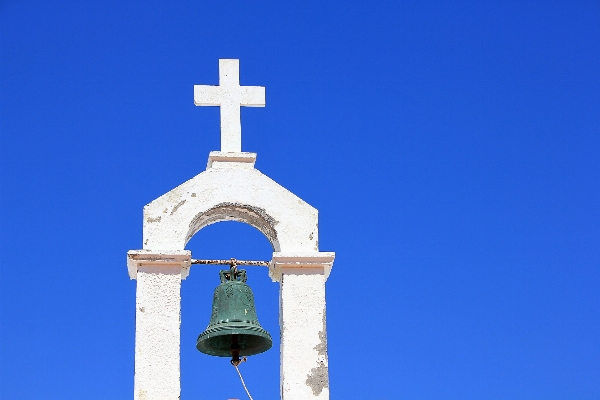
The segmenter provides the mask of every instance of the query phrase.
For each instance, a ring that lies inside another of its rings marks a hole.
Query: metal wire
[[[242,260],[238,260],[233,258],[228,260],[216,260],[218,259],[204,260],[192,259],[191,264],[216,265],[227,265],[248,266],[263,266],[268,267],[270,263],[266,261]]]
[[[254,400],[253,399],[248,390],[245,383],[243,378],[239,370],[238,366],[234,364],[234,368],[235,367],[238,374],[241,380],[241,382],[250,400]]]

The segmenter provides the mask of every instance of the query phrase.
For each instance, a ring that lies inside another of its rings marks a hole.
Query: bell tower
[[[221,59],[219,63],[219,86],[194,85],[194,103],[198,106],[220,106],[221,130],[221,151],[210,152],[206,170],[146,205],[143,214],[143,250],[130,250],[126,256],[130,279],[137,279],[134,400],[178,400],[180,396],[180,333],[181,283],[190,273],[192,254],[184,248],[192,236],[206,226],[223,221],[240,221],[255,227],[267,237],[273,248],[272,258],[267,264],[269,277],[280,286],[279,316],[281,337],[280,358],[280,378],[281,398],[285,400],[329,399],[329,392],[325,300],[325,283],[330,273],[335,256],[334,252],[320,252],[318,246],[318,214],[317,210],[260,172],[255,167],[256,153],[241,152],[240,106],[265,107],[265,87],[239,85],[239,60]]]

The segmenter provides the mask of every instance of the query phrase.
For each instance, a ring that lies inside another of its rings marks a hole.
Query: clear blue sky
[[[349,2],[255,2],[3,1],[1,5],[0,203],[0,397],[4,399],[125,399],[133,397],[135,286],[126,271],[126,250],[141,248],[142,206],[204,170],[209,152],[219,149],[219,109],[193,106],[193,84],[218,84],[218,58],[240,58],[242,85],[266,85],[267,107],[242,110],[243,151],[258,152],[257,168],[320,210],[320,250],[338,253],[327,288],[331,399],[600,399],[600,4],[596,1],[397,1],[357,4]],[[182,286],[182,399],[222,399],[246,396],[228,360],[206,356],[195,351],[196,336],[207,326],[218,267],[195,267]],[[275,348],[241,366],[255,399],[275,399],[279,394],[278,285],[270,282],[264,269],[249,270],[261,324],[275,336]],[[199,232],[188,245],[195,257],[270,259],[270,244],[256,229],[237,223],[220,223]]]

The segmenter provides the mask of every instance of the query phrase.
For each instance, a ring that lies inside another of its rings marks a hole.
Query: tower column
[[[128,251],[128,266],[130,277],[137,280],[136,301],[136,330],[135,355],[134,400],[180,400],[180,321],[181,299],[180,292],[181,280],[188,276],[191,256],[189,251],[154,252],[147,250]]]
[[[274,252],[271,276],[280,282],[281,377],[281,399],[286,400],[317,399],[322,400],[329,399],[329,387],[325,301],[325,282],[330,272],[334,257],[334,253],[319,252],[309,255],[287,255]]]

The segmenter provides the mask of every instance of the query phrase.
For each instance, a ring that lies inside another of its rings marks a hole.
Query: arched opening
[[[273,251],[280,251],[280,247],[277,232],[275,228],[278,222],[263,209],[258,207],[239,203],[223,202],[195,216],[189,225],[189,230],[186,239],[186,243],[198,232],[207,226],[217,222],[228,221],[236,221],[245,223],[257,229],[268,239],[271,244]]]
[[[229,362],[229,358],[213,357],[201,353],[195,348],[197,336],[207,327],[211,313],[212,300],[214,289],[219,283],[218,271],[228,266],[193,265],[189,276],[183,283],[181,289],[182,308],[181,329],[181,382],[182,398],[198,398],[205,392],[222,393],[222,398],[242,398],[247,397],[234,369]],[[253,290],[259,323],[272,335],[273,347],[267,352],[251,357],[240,367],[247,385],[253,396],[257,398],[279,398],[280,333],[279,328],[279,285],[274,284],[269,277],[267,267],[239,267],[247,270],[248,278],[247,283]],[[267,261],[271,259],[273,248],[272,241],[262,231],[247,223],[240,222],[239,214],[228,214],[238,221],[223,218],[223,211],[231,211],[231,208],[220,207],[218,219],[212,220],[205,213],[201,214],[202,225],[199,218],[195,219],[197,226],[203,225],[188,242],[185,248],[192,251],[192,257],[196,259],[224,259],[235,258]]]

